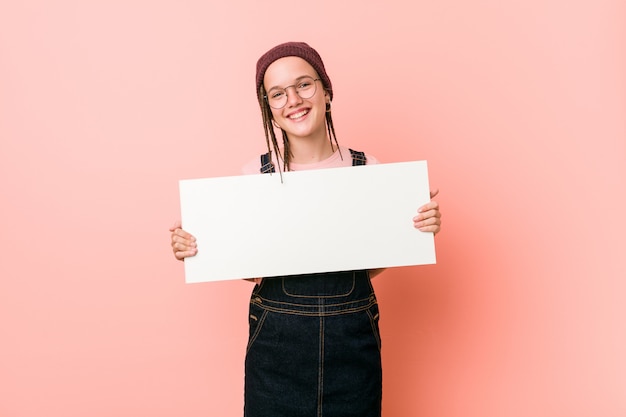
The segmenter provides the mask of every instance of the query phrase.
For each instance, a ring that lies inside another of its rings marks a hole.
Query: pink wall
[[[236,174],[241,164],[265,148],[253,90],[254,65],[259,54],[280,41],[304,39],[320,51],[335,85],[335,120],[340,141],[390,162],[428,159],[432,185],[439,188],[445,226],[437,239],[438,265],[392,270],[375,280],[382,311],[385,417],[626,416],[625,235],[626,145],[626,8],[623,2],[604,0],[589,2],[532,0],[521,2],[479,1],[415,2],[325,1],[303,5],[273,0],[224,2],[184,1],[7,1],[0,3],[0,258],[0,417],[203,416],[241,416],[249,282],[184,285],[182,265],[170,256],[168,228],[179,215],[177,179]]]

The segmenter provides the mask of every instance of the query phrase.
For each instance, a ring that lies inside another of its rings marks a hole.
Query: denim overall
[[[378,306],[370,280],[368,271],[360,270],[265,278],[254,289],[250,300],[249,335],[245,364],[245,417],[381,417],[382,377],[380,349],[381,345],[378,326]],[[364,155],[351,150],[354,166],[366,163]],[[269,160],[265,160],[262,166],[269,164]]]

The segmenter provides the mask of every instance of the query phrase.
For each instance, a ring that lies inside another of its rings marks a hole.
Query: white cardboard
[[[189,283],[236,279],[427,264],[436,263],[433,233],[421,232],[413,227],[413,219],[419,207],[430,200],[426,160],[409,162],[291,172],[283,172],[283,183],[278,173],[184,180],[179,182],[183,228],[197,238],[198,254],[185,260],[185,279]]]

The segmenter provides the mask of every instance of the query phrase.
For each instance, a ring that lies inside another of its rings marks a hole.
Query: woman
[[[256,279],[250,303],[250,331],[245,366],[245,417],[291,417],[336,416],[381,417],[382,378],[378,324],[378,307],[370,279],[383,270],[361,270]],[[332,85],[319,54],[306,43],[290,42],[273,47],[258,60],[256,78],[257,95],[263,118],[268,153],[252,160],[242,170],[247,174],[287,170],[292,171],[377,163],[376,158],[338,145],[331,115]],[[180,260],[197,253],[195,238],[177,224],[171,228],[171,243],[175,257]],[[424,232],[437,233],[440,229],[440,214],[437,202],[432,201],[419,209],[414,219],[414,227]],[[274,132],[277,128],[282,132],[282,147],[278,142]]]

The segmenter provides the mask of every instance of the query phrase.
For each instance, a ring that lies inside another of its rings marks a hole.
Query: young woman
[[[250,302],[250,330],[245,365],[245,417],[311,417],[318,416],[341,417],[381,417],[382,378],[377,303],[370,279],[383,270],[361,270],[256,279]],[[287,170],[292,171],[377,163],[375,157],[338,145],[331,115],[332,85],[319,54],[306,43],[290,42],[273,47],[258,60],[256,75],[257,98],[261,107],[268,153],[250,161],[242,170],[247,174]],[[175,257],[180,260],[197,254],[196,239],[177,224],[171,228],[171,243]],[[440,214],[437,202],[432,201],[417,210],[413,226],[424,232],[437,233],[440,228]],[[274,130],[281,130],[282,144],[278,143]]]

